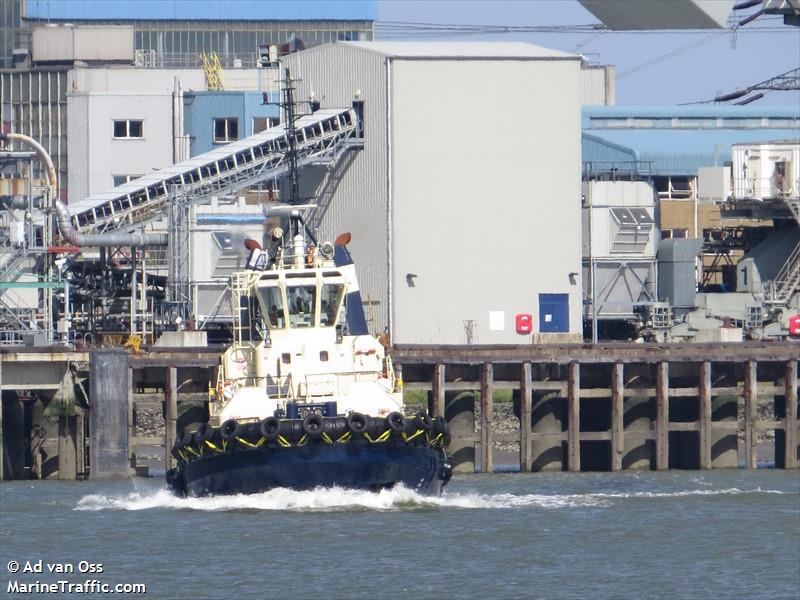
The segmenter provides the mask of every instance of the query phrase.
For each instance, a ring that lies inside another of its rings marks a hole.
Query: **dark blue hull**
[[[270,446],[225,453],[209,454],[180,465],[168,473],[168,484],[180,496],[201,496],[257,493],[280,487],[306,491],[318,487],[339,487],[375,491],[390,488],[399,484],[424,495],[439,495],[450,477],[451,467],[442,448],[413,446],[408,444],[376,444],[356,443],[328,445],[321,443],[290,447]]]

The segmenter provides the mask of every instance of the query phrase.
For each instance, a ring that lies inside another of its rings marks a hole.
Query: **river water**
[[[43,584],[56,584],[60,590],[94,590],[98,584],[146,584],[147,593],[122,596],[171,599],[226,598],[254,599],[357,598],[717,598],[800,598],[800,473],[765,469],[756,471],[505,474],[456,476],[441,498],[424,498],[403,489],[376,494],[339,490],[300,492],[277,490],[254,496],[184,499],[172,498],[159,478],[108,482],[6,482],[0,485],[0,597],[70,597],[62,593],[43,594]],[[56,562],[75,573],[60,574],[47,571]],[[33,594],[22,594],[20,584],[39,586]],[[9,574],[10,561],[19,563],[20,572]],[[22,572],[35,568],[41,559],[43,573]],[[92,592],[73,596],[96,597]]]

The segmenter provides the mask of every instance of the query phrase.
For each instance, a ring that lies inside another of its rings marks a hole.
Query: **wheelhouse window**
[[[238,140],[238,118],[216,118],[213,120],[214,132],[214,143],[226,143]]]
[[[270,329],[283,329],[286,325],[283,297],[281,290],[278,286],[258,287],[258,293],[262,307],[262,312],[265,316],[265,321]]]
[[[313,327],[314,321],[316,302],[316,285],[298,285],[287,287],[287,298],[290,327]]]
[[[334,326],[337,320],[343,296],[344,286],[341,284],[324,284],[321,289],[320,302],[321,306],[320,315],[320,324],[323,326]]]
[[[143,136],[143,120],[138,120],[125,119],[123,120],[113,120],[113,138],[118,139],[141,139]]]

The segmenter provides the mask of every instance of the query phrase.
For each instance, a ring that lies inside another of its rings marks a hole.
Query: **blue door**
[[[569,315],[568,294],[539,294],[539,332],[569,332]]]

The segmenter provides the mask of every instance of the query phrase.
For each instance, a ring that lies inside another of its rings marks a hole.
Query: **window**
[[[253,134],[259,133],[267,129],[277,126],[279,123],[279,119],[276,117],[253,117]]]
[[[227,143],[233,141],[238,140],[238,118],[216,118],[213,120],[214,128],[214,143]]]
[[[287,298],[289,317],[289,322],[291,327],[310,327],[314,325],[314,316],[316,297],[316,285],[304,285],[302,286],[287,286]]]
[[[263,314],[265,314],[267,323],[270,329],[283,329],[285,326],[285,317],[283,303],[283,298],[280,287],[275,286],[263,287],[258,288],[258,293],[261,301]]]
[[[336,323],[343,295],[344,286],[341,284],[323,284],[321,292],[321,303],[320,324],[323,326],[334,326]]]
[[[113,186],[115,187],[129,182],[140,177],[140,174],[133,174],[131,175],[113,175]]]
[[[141,139],[143,136],[143,120],[131,120],[113,120],[113,138],[118,139]]]

